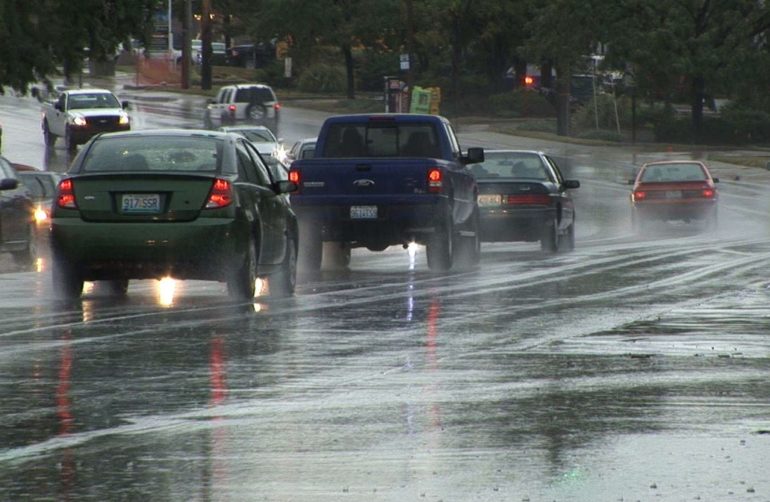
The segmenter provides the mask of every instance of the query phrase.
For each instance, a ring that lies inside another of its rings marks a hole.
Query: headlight
[[[128,115],[125,113],[121,113],[119,119],[119,124],[121,125],[125,125],[129,124],[130,120]]]
[[[82,115],[78,115],[73,117],[72,118],[71,120],[73,125],[82,127],[87,125],[87,121],[86,121],[85,117],[81,116]]]

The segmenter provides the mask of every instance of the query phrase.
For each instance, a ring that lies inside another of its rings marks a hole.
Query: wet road
[[[691,153],[646,152],[538,142],[465,128],[460,136],[465,145],[544,148],[562,160],[583,185],[577,192],[577,249],[571,253],[545,257],[534,244],[484,244],[481,267],[471,272],[436,274],[426,268],[424,250],[354,251],[350,268],[303,277],[294,299],[232,305],[222,285],[196,281],[162,284],[151,280],[132,283],[127,299],[117,300],[94,289],[73,305],[55,302],[43,258],[37,271],[8,270],[0,279],[0,500],[14,500],[525,501],[768,501],[770,490],[767,463],[770,458],[770,306],[770,239],[768,174],[714,163],[722,193],[719,231],[715,235],[682,225],[660,225],[641,237],[631,234],[625,180],[636,161]],[[44,158],[37,109],[14,102],[12,119],[6,98],[0,98],[6,157],[31,163]],[[320,115],[286,107],[284,138],[310,135]],[[194,124],[195,117],[160,115],[148,109],[141,112],[145,125]]]

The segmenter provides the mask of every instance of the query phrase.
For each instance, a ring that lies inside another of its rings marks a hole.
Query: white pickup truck
[[[128,104],[120,101],[111,91],[102,89],[72,89],[61,92],[56,100],[44,102],[42,108],[42,127],[46,146],[52,148],[55,144],[57,138],[62,137],[68,151],[74,151],[78,144],[86,143],[90,138],[99,133],[130,130],[130,119],[128,114],[125,110]]]

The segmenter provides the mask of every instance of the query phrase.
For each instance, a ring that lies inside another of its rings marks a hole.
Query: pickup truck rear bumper
[[[429,236],[444,224],[449,213],[447,199],[442,196],[421,198],[418,202],[411,198],[386,205],[359,201],[352,204],[326,205],[311,205],[299,198],[291,197],[292,206],[300,223],[319,227],[322,241],[348,242],[353,247],[365,247],[376,249],[413,242],[424,244]]]

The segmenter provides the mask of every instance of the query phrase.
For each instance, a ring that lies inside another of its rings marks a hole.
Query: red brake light
[[[72,179],[64,179],[59,184],[58,191],[59,193],[57,201],[58,206],[62,208],[73,209],[77,209],[74,192],[74,185]]]
[[[647,195],[646,192],[637,190],[633,192],[632,197],[634,201],[638,201],[643,200],[645,199]]]
[[[237,109],[238,108],[234,105],[232,104],[228,106],[228,110],[231,114],[235,114]]]
[[[524,78],[524,83],[525,87],[529,87],[533,86],[534,82],[534,78],[532,76],[528,75],[527,74]]]
[[[428,170],[427,178],[428,184],[428,192],[440,192],[442,188],[443,184],[443,171],[438,167],[433,167]]]
[[[711,188],[705,188],[707,189],[703,189],[702,193],[703,197],[708,198],[714,198],[715,194],[715,190]]]
[[[276,111],[280,110],[281,106],[280,103],[276,102],[274,106],[275,111]]]
[[[205,208],[208,209],[214,209],[226,207],[231,204],[233,199],[231,183],[227,180],[218,178],[214,180]]]
[[[514,195],[508,195],[503,198],[503,203],[511,205],[546,205],[550,204],[551,200],[550,196],[546,194],[518,194]]]
[[[289,181],[290,181],[298,185],[300,184],[300,178],[301,180],[300,171],[296,170],[293,169],[289,171],[288,176]]]

